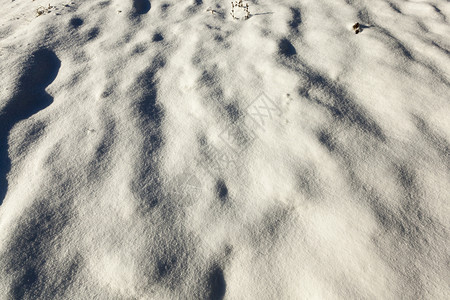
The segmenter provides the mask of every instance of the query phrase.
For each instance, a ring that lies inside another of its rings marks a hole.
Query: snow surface
[[[232,20],[230,0],[162,1],[158,0],[52,1],[3,0],[0,28],[0,299],[450,299],[450,241],[450,2],[443,0],[248,0],[251,16],[248,20]],[[360,22],[363,31],[356,35],[351,28],[355,22]]]

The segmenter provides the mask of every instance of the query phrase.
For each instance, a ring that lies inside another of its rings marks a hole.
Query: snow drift
[[[385,298],[444,299],[449,297],[450,101],[450,5],[448,1],[364,0],[249,1],[249,20],[232,20],[229,1],[162,1],[126,0],[54,2],[37,1],[3,1],[0,29],[0,298],[7,299],[367,299]],[[355,35],[351,26],[359,21],[362,31]]]

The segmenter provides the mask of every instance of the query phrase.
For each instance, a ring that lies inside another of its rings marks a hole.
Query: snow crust
[[[249,20],[232,20],[230,1],[210,0],[162,1],[158,0],[54,1],[3,1],[0,24],[0,299],[449,299],[450,153],[450,2],[443,0],[281,0],[249,0]],[[358,21],[363,31],[355,35],[351,26]]]

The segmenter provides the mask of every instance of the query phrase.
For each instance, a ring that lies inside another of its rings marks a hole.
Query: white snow
[[[3,0],[0,23],[0,299],[449,299],[450,182],[450,2],[443,0],[314,0],[249,0],[250,19],[232,20],[230,1],[212,0],[159,1],[150,0],[60,1],[15,1]],[[356,35],[351,28],[358,21],[363,31]]]

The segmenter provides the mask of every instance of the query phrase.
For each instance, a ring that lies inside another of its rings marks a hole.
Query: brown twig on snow
[[[240,19],[235,16],[235,7],[237,7],[242,8],[245,14],[244,18],[245,20],[249,19],[250,15],[249,8],[249,4],[247,3],[244,4],[243,0],[236,0],[231,2],[231,10],[230,14],[233,18],[234,19]]]

